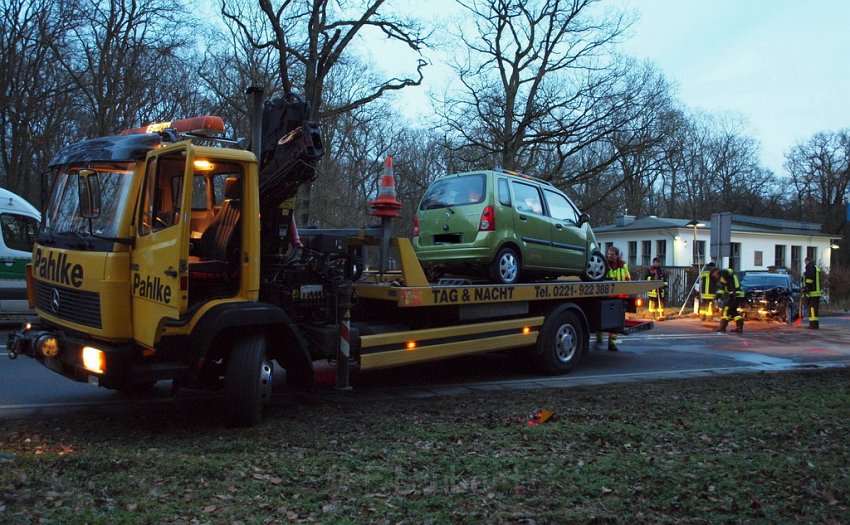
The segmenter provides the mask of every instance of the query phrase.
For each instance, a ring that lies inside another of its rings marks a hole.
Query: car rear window
[[[430,186],[423,198],[419,210],[425,210],[441,208],[448,206],[456,206],[482,203],[485,195],[485,178],[484,174],[469,175],[439,179]]]

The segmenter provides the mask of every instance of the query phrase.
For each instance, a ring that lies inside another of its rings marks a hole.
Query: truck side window
[[[207,199],[207,179],[202,175],[195,175],[193,178],[192,210],[208,210]]]
[[[140,235],[145,235],[171,227],[179,223],[180,183],[183,179],[185,168],[185,161],[181,151],[176,154],[163,155],[149,159],[146,170],[146,179],[142,203],[140,211],[139,231]]]

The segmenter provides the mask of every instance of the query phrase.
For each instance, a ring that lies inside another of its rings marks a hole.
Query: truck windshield
[[[80,169],[88,169],[97,171],[101,191],[99,215],[92,219],[91,232],[98,236],[109,237],[117,237],[122,213],[129,197],[135,162],[77,166],[64,166],[57,174],[51,190],[43,218],[42,231],[56,235],[69,234],[80,236],[89,236],[89,220],[80,215],[78,187],[78,177]]]

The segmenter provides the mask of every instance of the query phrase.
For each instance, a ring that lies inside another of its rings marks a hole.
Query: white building
[[[714,259],[716,264],[740,271],[765,271],[775,267],[785,267],[799,275],[806,257],[812,257],[820,267],[829,269],[832,251],[838,248],[836,235],[825,234],[820,231],[820,224],[731,214],[731,256],[722,260]],[[597,239],[605,248],[611,245],[619,247],[623,257],[630,267],[650,265],[653,257],[659,257],[664,267],[686,267],[694,265],[701,265],[710,260],[711,221],[664,218],[653,216],[637,219],[633,216],[625,215],[617,218],[615,224],[594,228]]]

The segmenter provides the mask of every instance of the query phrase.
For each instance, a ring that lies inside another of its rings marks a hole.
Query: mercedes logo
[[[60,307],[60,297],[58,289],[54,288],[52,292],[51,308],[53,312],[58,314]]]

